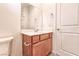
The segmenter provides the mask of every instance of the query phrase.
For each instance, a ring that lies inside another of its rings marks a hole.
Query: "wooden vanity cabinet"
[[[46,56],[50,53],[52,52],[52,33],[45,33],[47,34],[42,34],[30,36],[28,36],[24,34],[22,35],[23,37],[23,55],[26,56]]]

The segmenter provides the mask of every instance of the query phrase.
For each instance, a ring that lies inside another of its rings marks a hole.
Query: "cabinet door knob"
[[[26,46],[30,46],[32,44],[30,43],[27,44],[25,41],[24,44]]]

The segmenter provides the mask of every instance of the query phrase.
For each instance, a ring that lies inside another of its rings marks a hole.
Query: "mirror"
[[[24,3],[22,4],[21,5],[21,29],[34,30],[32,31],[38,32],[36,31],[41,31],[42,29],[43,24],[42,26],[43,23],[42,14],[41,4],[34,4],[36,3],[32,4],[34,3],[30,4],[28,3]]]

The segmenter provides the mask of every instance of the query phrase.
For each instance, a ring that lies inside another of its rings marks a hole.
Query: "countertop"
[[[31,30],[23,29],[22,28],[21,33],[24,34],[31,36],[36,35],[47,33],[53,32],[51,31],[45,30],[47,31],[43,30],[45,31],[40,31],[34,32],[34,30]]]

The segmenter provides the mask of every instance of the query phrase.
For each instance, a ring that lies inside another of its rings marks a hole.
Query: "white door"
[[[56,30],[57,34],[57,40],[56,38],[57,43],[56,48],[58,49],[56,49],[58,54],[61,55],[79,55],[79,4],[75,3],[60,3],[62,4],[57,4],[57,30],[56,28],[57,32]]]

